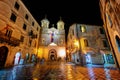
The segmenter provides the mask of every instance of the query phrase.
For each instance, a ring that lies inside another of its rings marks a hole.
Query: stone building
[[[115,62],[116,62],[116,64],[120,69],[120,57],[119,59],[120,55],[120,0],[100,0],[99,6],[100,4],[101,17],[103,20],[103,24],[104,22],[103,26],[105,30],[107,36],[110,46],[111,49],[113,53]]]
[[[39,24],[37,22],[25,6],[21,0],[0,0],[0,66],[1,68],[5,67],[9,67],[14,65],[23,64],[23,62],[27,62],[32,60],[32,55],[35,56],[37,55],[38,43],[40,28]]]
[[[46,18],[45,18],[41,20],[41,28],[40,43],[41,41],[39,48],[39,52],[38,56],[41,58],[45,58],[45,60],[55,61],[61,58],[62,59],[64,59],[66,56],[65,40],[65,36],[64,23],[61,19],[57,22],[57,29],[56,27],[53,23],[51,27],[50,25],[50,21]]]
[[[105,35],[104,30],[102,26],[89,25],[83,24],[78,24],[76,23],[70,26],[67,38],[67,55],[69,60],[76,63],[77,64],[85,65],[88,64],[99,64],[110,63],[108,64],[114,63],[114,62],[111,55],[113,53],[110,50],[107,40]],[[110,60],[107,58],[111,57],[111,59]]]

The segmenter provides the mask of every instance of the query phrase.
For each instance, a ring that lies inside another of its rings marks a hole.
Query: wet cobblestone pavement
[[[67,63],[63,62],[59,63],[55,62],[47,62],[49,63],[41,64],[34,65],[32,64],[22,65],[14,66],[14,67],[10,69],[6,69],[0,70],[0,80],[120,80],[120,72],[116,69],[100,68],[85,67],[77,66],[71,63]]]

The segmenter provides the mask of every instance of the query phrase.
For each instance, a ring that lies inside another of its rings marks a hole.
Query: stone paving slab
[[[89,67],[81,66],[77,66],[72,63],[67,63],[63,62],[59,63],[56,62],[52,63],[48,63],[50,64],[46,63],[41,65],[42,64],[32,65],[33,64],[29,65],[19,65],[14,67],[9,70],[0,70],[0,80],[120,80],[120,71],[119,71],[115,69],[101,68]]]

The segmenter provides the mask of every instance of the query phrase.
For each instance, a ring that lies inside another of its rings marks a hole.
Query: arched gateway
[[[51,49],[49,52],[48,57],[49,60],[53,61],[57,60],[57,53],[55,49]]]

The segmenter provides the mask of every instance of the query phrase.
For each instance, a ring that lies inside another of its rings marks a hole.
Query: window
[[[20,5],[16,2],[14,7],[18,10],[19,10]]]
[[[103,28],[99,28],[100,32],[100,34],[104,34],[104,32]]]
[[[82,32],[86,32],[86,30],[85,26],[80,26],[80,31]]]
[[[104,47],[108,47],[107,41],[105,40],[103,40],[103,45]]]
[[[32,22],[32,26],[34,26],[34,22]]]
[[[16,21],[16,15],[12,13],[10,19],[11,20],[14,22]]]
[[[8,29],[7,28],[6,33],[5,35],[10,38],[12,34],[12,30]]]
[[[26,24],[23,24],[23,29],[26,30],[26,26],[27,28]]]
[[[117,35],[116,37],[116,43],[119,51],[120,53],[120,39]]]
[[[28,17],[29,18],[27,14],[25,16],[26,21],[27,19],[28,21]]]
[[[20,41],[23,42],[24,40],[24,36],[21,36]]]

